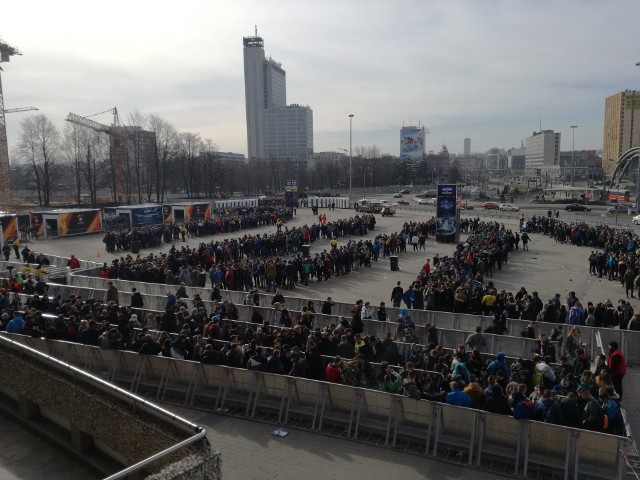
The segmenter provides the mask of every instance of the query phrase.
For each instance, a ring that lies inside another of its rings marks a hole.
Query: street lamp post
[[[352,120],[354,116],[354,114],[349,114],[350,131],[349,146],[350,144],[349,151],[349,158],[350,156],[349,163],[349,196],[351,196],[352,192]]]
[[[636,182],[636,214],[640,216],[640,156],[636,158],[638,158],[638,166]],[[638,62],[634,65],[639,66],[640,66],[640,62]]]
[[[579,126],[575,125],[571,125],[572,133],[572,155],[571,159],[572,171],[572,176],[571,185],[573,188],[575,181],[575,165],[574,161],[575,141],[575,129]]]

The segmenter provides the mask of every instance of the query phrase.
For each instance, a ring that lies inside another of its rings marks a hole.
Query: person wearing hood
[[[173,307],[176,303],[176,296],[171,292],[167,292],[166,299],[167,297],[166,304],[166,309],[169,309]]]
[[[503,372],[506,379],[510,378],[510,370],[509,366],[505,362],[505,352],[499,352],[494,360],[488,365],[487,370],[489,374],[495,374],[499,371]]]

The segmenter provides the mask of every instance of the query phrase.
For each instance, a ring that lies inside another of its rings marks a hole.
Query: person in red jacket
[[[619,394],[620,400],[622,400],[623,387],[622,386],[622,380],[625,375],[627,370],[627,366],[625,358],[618,346],[618,342],[611,341],[608,346],[609,353],[607,363],[607,365],[611,373],[612,382],[616,392]]]
[[[342,358],[339,356],[335,356],[333,363],[328,364],[326,368],[326,381],[333,383],[342,383],[342,372],[341,374]]]
[[[67,266],[71,268],[72,270],[75,269],[79,268],[80,266],[79,260],[73,255],[71,255],[70,258],[67,263]]]

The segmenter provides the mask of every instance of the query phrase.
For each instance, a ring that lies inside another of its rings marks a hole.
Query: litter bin
[[[308,257],[310,254],[310,245],[301,245],[302,251],[302,253],[304,257]]]
[[[391,271],[398,271],[399,269],[399,257],[397,256],[390,256],[390,265]]]
[[[140,250],[140,242],[136,241],[133,241],[131,244],[131,253],[134,254],[138,254]]]

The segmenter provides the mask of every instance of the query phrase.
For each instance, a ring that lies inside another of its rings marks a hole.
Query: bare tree
[[[60,154],[60,134],[56,127],[46,116],[41,114],[26,118],[21,123],[20,139],[17,149],[19,158],[30,164],[33,184],[37,191],[40,206],[50,207],[51,196],[56,187],[55,183],[59,169],[58,158]]]
[[[153,160],[148,171],[146,187],[147,201],[151,200],[152,193],[155,189],[157,203],[164,201],[164,195],[167,189],[169,172],[177,156],[178,139],[178,135],[174,126],[157,115],[151,114],[148,119],[149,129],[155,132],[156,141]]]
[[[130,156],[134,177],[135,188],[139,203],[143,202],[142,188],[147,182],[150,152],[149,153],[150,146],[142,132],[145,128],[149,118],[137,109],[128,115],[127,120],[129,125],[130,139]]]
[[[190,132],[183,132],[178,135],[179,146],[180,150],[179,157],[179,167],[183,181],[183,185],[189,198],[195,198],[199,196],[200,192],[202,171],[201,170],[201,153],[203,149],[203,144],[199,134],[195,134]]]
[[[67,169],[69,172],[74,195],[77,204],[81,204],[82,188],[82,171],[84,163],[84,158],[87,142],[87,129],[76,124],[67,122],[64,128],[61,146],[63,157],[65,161]]]

